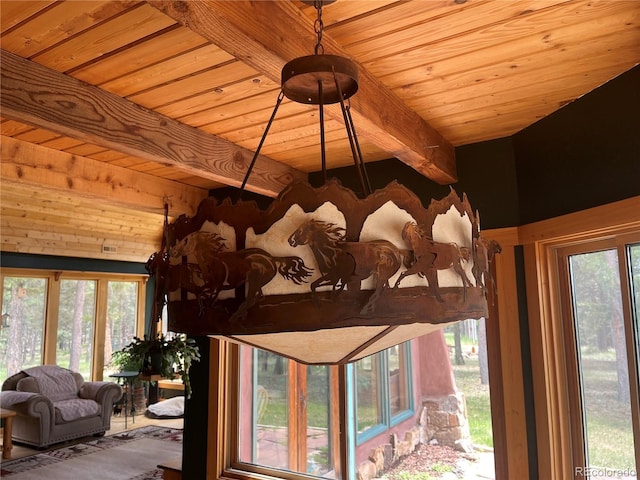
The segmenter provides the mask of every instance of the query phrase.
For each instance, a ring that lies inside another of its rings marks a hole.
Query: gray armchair
[[[22,371],[6,379],[2,385],[0,396],[0,403],[3,408],[14,410],[18,413],[13,421],[13,440],[38,447],[45,447],[55,443],[89,435],[100,435],[110,429],[110,422],[114,404],[122,395],[122,388],[113,382],[85,382],[81,374],[56,366],[39,366]]]

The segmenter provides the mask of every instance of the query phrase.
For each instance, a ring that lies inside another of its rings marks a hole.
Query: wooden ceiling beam
[[[183,25],[212,42],[273,80],[280,82],[281,70],[285,63],[295,58],[312,54],[316,39],[312,22],[291,2],[257,2],[243,1],[223,2],[211,0],[196,1],[181,1],[147,0],[150,4]],[[441,184],[454,183],[457,179],[454,146],[365,69],[359,65],[359,91],[351,99],[351,111],[358,134],[383,150],[396,157],[427,177]],[[325,33],[322,42],[325,53],[349,57],[343,49]],[[343,121],[340,109],[335,105],[327,109],[328,114]]]
[[[13,183],[36,188],[46,188],[91,199],[100,199],[110,204],[160,214],[164,213],[164,204],[166,200],[169,205],[169,216],[176,216],[183,213],[193,215],[201,201],[208,196],[208,191],[102,162],[8,137],[2,135],[1,139],[0,152],[2,159],[0,166],[0,175],[3,182]]]
[[[26,123],[141,158],[172,165],[189,173],[233,186],[240,186],[253,156],[253,152],[220,138],[169,118],[76,79],[2,50],[0,59],[2,95],[0,101],[3,117]],[[261,155],[258,159],[246,185],[247,190],[274,197],[294,179],[306,179],[305,173]]]

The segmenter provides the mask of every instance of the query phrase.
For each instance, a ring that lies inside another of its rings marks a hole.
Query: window
[[[383,432],[393,425],[409,417],[413,413],[410,364],[409,360],[410,352],[410,341],[393,347],[379,353],[355,362],[355,383],[357,430],[357,439],[359,443]]]
[[[339,478],[339,458],[336,454],[337,430],[337,413],[333,408],[332,398],[336,396],[332,384],[332,377],[335,373],[336,367],[310,365],[302,365],[275,354],[242,346],[240,366],[241,372],[240,397],[241,401],[239,421],[239,461],[258,466],[270,467],[291,472],[300,472],[328,478]]]
[[[2,321],[0,333],[0,377],[5,378],[25,368],[43,364],[43,352],[48,278],[41,278],[16,275],[2,275]]]
[[[634,428],[639,431],[637,411],[638,372],[638,298],[640,287],[640,243],[625,243],[611,239],[559,248],[560,280],[567,295],[562,298],[570,396],[569,401],[571,410],[574,465],[576,479],[600,476],[610,472],[618,476],[625,472],[635,472],[628,478],[636,478],[638,450],[638,439],[634,439]]]
[[[21,269],[2,269],[2,305],[3,325],[0,331],[0,374],[5,378],[25,368],[43,364],[55,364],[80,372],[85,379],[100,380],[106,378],[111,371],[108,367],[112,352],[121,348],[130,342],[134,336],[141,335],[144,329],[144,294],[146,275],[119,275],[45,271]]]
[[[56,364],[80,373],[86,378],[91,378],[93,355],[94,332],[96,305],[96,281],[82,280],[66,280],[60,279],[59,310],[56,349]]]
[[[141,307],[138,300],[142,285],[139,281],[127,280],[116,281],[111,279],[107,283],[106,313],[104,330],[105,334],[104,341],[104,354],[105,364],[102,378],[106,378],[114,371],[109,364],[109,360],[113,352],[120,350],[130,343],[135,336],[139,336],[139,328],[138,323],[143,324],[143,318],[139,311]]]
[[[409,365],[410,346],[405,343],[366,358],[350,366],[334,366],[304,365],[269,352],[237,345],[238,359],[237,374],[239,404],[233,415],[237,420],[237,440],[231,443],[237,447],[232,465],[239,470],[260,472],[287,478],[296,472],[309,474],[325,478],[342,478],[341,468],[348,438],[361,434],[369,438],[384,432],[391,426],[413,415],[411,380]],[[354,369],[357,388],[350,390],[355,399],[353,409],[357,411],[358,425],[352,433],[340,428],[340,419],[345,417],[347,402],[342,401],[347,389],[339,386],[345,384],[346,370]],[[234,436],[228,428],[228,439]],[[232,412],[234,405],[230,401],[229,407]],[[385,436],[381,443],[389,441]]]
[[[423,377],[412,371],[411,365],[423,360],[422,339],[416,339],[352,364],[327,367],[300,364],[268,352],[263,352],[212,336],[209,343],[210,380],[207,406],[208,422],[207,476],[241,480],[263,478],[298,480],[312,474],[321,478],[356,479],[370,461],[371,449],[384,450],[391,433],[403,435],[415,428],[426,406],[414,404],[421,399],[416,390],[420,388]],[[383,378],[372,383],[389,391],[391,383],[397,384],[395,401],[377,395],[372,397],[381,399],[379,405],[385,425],[380,435],[358,443],[356,409],[356,366],[365,372],[380,371]],[[496,467],[496,478],[502,478]]]

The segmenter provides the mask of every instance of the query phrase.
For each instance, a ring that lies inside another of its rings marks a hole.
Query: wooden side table
[[[12,441],[12,427],[13,417],[16,416],[16,411],[0,408],[0,417],[4,422],[3,434],[2,455],[2,459],[11,459]]]
[[[168,460],[158,465],[158,469],[159,468],[163,470],[163,480],[182,480],[182,457],[180,456]]]

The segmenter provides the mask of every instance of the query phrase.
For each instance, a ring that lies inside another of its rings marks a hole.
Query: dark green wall
[[[456,147],[458,182],[452,186],[460,193],[466,192],[473,207],[481,212],[481,228],[486,229],[521,225],[640,195],[640,65],[511,137]],[[442,199],[448,192],[448,187],[439,185],[418,174],[412,169],[396,159],[367,164],[367,169],[373,188],[382,188],[394,178],[418,194],[426,206],[431,198]],[[361,189],[354,166],[329,171],[329,177],[334,176],[358,193]],[[323,181],[320,173],[310,174],[310,183],[318,185]]]
[[[31,268],[51,270],[87,271],[94,272],[117,273],[140,274],[146,274],[145,265],[140,263],[93,259],[52,256],[48,255],[27,254],[7,252],[0,252],[0,260],[2,267],[13,268]]]
[[[638,66],[515,135],[514,140],[521,214],[521,223],[528,223],[640,195],[640,66]]]

